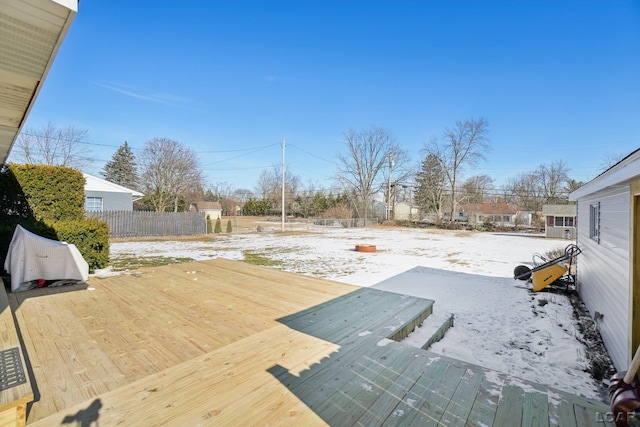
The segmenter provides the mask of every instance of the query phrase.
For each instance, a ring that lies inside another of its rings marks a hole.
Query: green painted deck
[[[269,371],[328,424],[334,426],[573,426],[613,425],[607,419],[608,405],[480,367],[397,342],[389,338],[401,340],[432,311],[434,301],[365,288],[348,295],[334,299],[329,303],[278,320],[291,328],[339,345],[339,351],[298,376],[289,374],[286,369],[276,366]],[[364,304],[365,310],[352,310],[360,304]]]

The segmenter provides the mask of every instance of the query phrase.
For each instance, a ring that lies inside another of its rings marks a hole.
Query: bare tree
[[[535,173],[540,190],[540,193],[545,203],[553,203],[566,202],[568,196],[566,193],[566,187],[569,182],[568,171],[567,165],[561,159],[547,164],[541,164]]]
[[[141,180],[145,190],[145,197],[149,205],[156,211],[168,211],[172,206],[174,211],[178,211],[179,201],[198,188],[202,192],[202,173],[195,153],[191,149],[176,141],[165,138],[155,138],[145,142],[144,148],[140,156]]]
[[[406,177],[407,173],[401,172],[407,164],[407,154],[398,144],[394,136],[388,130],[374,126],[357,131],[349,128],[344,135],[347,153],[338,153],[339,164],[337,178],[344,187],[347,192],[353,191],[357,198],[356,210],[360,217],[366,216],[366,211],[373,195],[389,184],[389,173],[396,177]]]
[[[574,179],[569,179],[566,186],[565,190],[568,194],[576,190],[585,184],[585,183],[581,181],[577,181]]]
[[[566,203],[568,199],[568,192],[572,191],[583,184],[572,180],[568,177],[568,168],[562,160],[560,161],[554,161],[548,164],[542,164],[534,171],[523,173],[513,178],[509,179],[504,187],[505,194],[508,194],[508,201],[516,204],[521,207],[534,211],[540,211],[544,203]]]
[[[240,188],[242,189],[237,189],[233,191],[233,197],[236,198],[242,203],[246,202],[252,195],[253,193],[248,189],[244,189]]]
[[[603,157],[601,162],[599,166],[602,172],[606,171],[608,169],[619,162],[621,160],[625,157],[625,154],[619,153],[615,153],[607,152]]]
[[[468,203],[483,203],[493,187],[493,178],[487,175],[478,175],[466,179],[461,188],[461,199],[466,201]]]
[[[525,172],[527,173],[522,173],[515,177],[508,179],[504,187],[504,192],[506,196],[506,201],[515,204],[528,210],[537,211],[541,210],[542,201],[541,201],[540,188],[538,184],[538,178],[534,172]]]
[[[26,163],[65,166],[78,169],[86,168],[92,160],[86,156],[87,150],[85,141],[88,131],[71,126],[64,128],[60,128],[50,122],[38,129],[29,128],[22,131],[17,138],[14,150],[18,161]]]
[[[261,172],[255,187],[255,192],[261,196],[262,200],[270,200],[276,209],[281,209],[282,201],[282,169],[281,165],[275,165],[270,169],[263,169]],[[290,172],[288,165],[285,168],[285,206],[290,206],[294,199],[298,191],[300,184],[300,177]]]
[[[272,171],[268,169],[262,169],[259,176],[255,186],[254,190],[257,196],[263,200],[270,199],[275,191],[274,189],[276,185],[274,181],[275,181]]]
[[[457,188],[459,177],[465,166],[474,166],[481,160],[485,160],[485,154],[490,148],[488,141],[488,122],[481,118],[476,120],[470,119],[456,122],[454,127],[446,129],[441,137],[431,139],[425,146],[425,152],[434,156],[440,163],[445,173],[450,190],[450,218],[453,220],[457,202]]]

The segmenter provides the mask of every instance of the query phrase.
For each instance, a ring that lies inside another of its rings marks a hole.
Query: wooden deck
[[[584,426],[604,424],[607,406],[412,347],[388,338],[401,338],[434,309],[433,301],[276,271],[221,259],[142,270],[140,274],[90,280],[87,286],[37,290],[9,295],[10,304],[18,321],[36,400],[28,409],[27,424],[37,426],[80,424],[143,426],[254,425],[364,425],[551,425]]]

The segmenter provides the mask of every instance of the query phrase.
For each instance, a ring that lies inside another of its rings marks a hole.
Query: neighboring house
[[[490,223],[497,226],[508,227],[530,227],[532,223],[532,213],[529,211],[520,210],[517,206],[502,202],[491,202],[487,203],[464,204],[457,207],[457,215],[453,220],[466,221],[473,225],[486,223]],[[449,214],[444,214],[448,218]]]
[[[133,202],[143,197],[145,195],[139,192],[88,174],[83,173],[85,180],[85,211],[133,211]]]
[[[201,212],[205,212],[207,217],[208,215],[211,220],[216,220],[222,216],[222,207],[221,203],[217,202],[211,202],[200,201],[196,202],[192,202],[190,206],[189,211]]]
[[[395,204],[392,215],[392,218],[396,220],[405,220],[412,221],[420,219],[419,208],[409,203],[405,202],[400,202]]]
[[[569,200],[577,202],[577,244],[583,250],[578,259],[578,292],[595,319],[600,333],[617,370],[626,369],[636,349],[640,344],[640,148],[591,181],[570,194]]]
[[[577,206],[574,204],[566,204],[564,205],[543,205],[542,210],[542,214],[545,218],[545,237],[554,238],[576,239],[576,218]]]

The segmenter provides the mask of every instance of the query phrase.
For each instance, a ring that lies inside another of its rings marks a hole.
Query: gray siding
[[[579,227],[577,242],[583,253],[578,257],[578,289],[580,295],[592,314],[597,311],[603,314],[599,329],[610,356],[617,370],[624,370],[629,364],[629,333],[630,263],[629,259],[630,247],[630,191],[629,186],[618,186],[585,197],[579,200],[578,209],[578,221]],[[590,205],[600,202],[600,239],[599,243],[589,237]]]
[[[575,228],[571,227],[551,227],[547,225],[545,232],[545,237],[552,238],[567,238],[567,232],[568,234],[568,239],[575,240],[577,233]]]
[[[85,197],[103,197],[103,211],[123,211],[125,210],[130,211],[133,209],[133,198],[131,193],[104,192],[102,191],[85,191]]]

